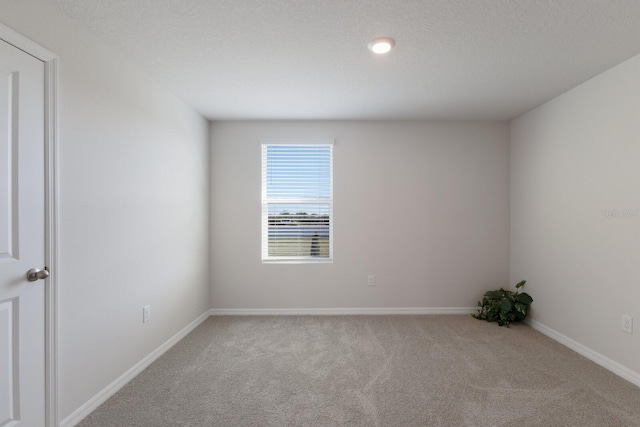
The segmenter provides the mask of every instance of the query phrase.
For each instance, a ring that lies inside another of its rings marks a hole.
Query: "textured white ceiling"
[[[49,0],[81,24],[139,64],[153,77],[209,119],[508,119],[520,115],[640,52],[640,0]],[[392,36],[397,46],[387,57],[376,57],[367,50],[367,42],[377,36]]]

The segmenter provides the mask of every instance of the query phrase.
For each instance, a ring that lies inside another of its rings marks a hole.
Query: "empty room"
[[[393,2],[354,0],[1,0],[0,5],[0,365],[0,427],[257,426],[640,426],[640,0],[400,0]]]

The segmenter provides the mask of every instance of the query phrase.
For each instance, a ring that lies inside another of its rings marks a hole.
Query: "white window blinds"
[[[262,143],[262,260],[266,262],[326,262],[332,260],[333,234],[333,143],[311,144],[282,144]]]

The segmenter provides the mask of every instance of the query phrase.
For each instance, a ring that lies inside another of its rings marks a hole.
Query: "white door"
[[[0,427],[41,427],[45,425],[45,280],[28,281],[26,275],[31,268],[45,269],[44,175],[44,66],[43,62],[0,40]]]

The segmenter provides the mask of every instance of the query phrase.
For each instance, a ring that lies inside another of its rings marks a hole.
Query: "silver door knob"
[[[32,282],[34,281],[46,279],[49,275],[49,272],[46,267],[42,270],[37,268],[33,268],[28,271],[26,275],[28,281]]]

